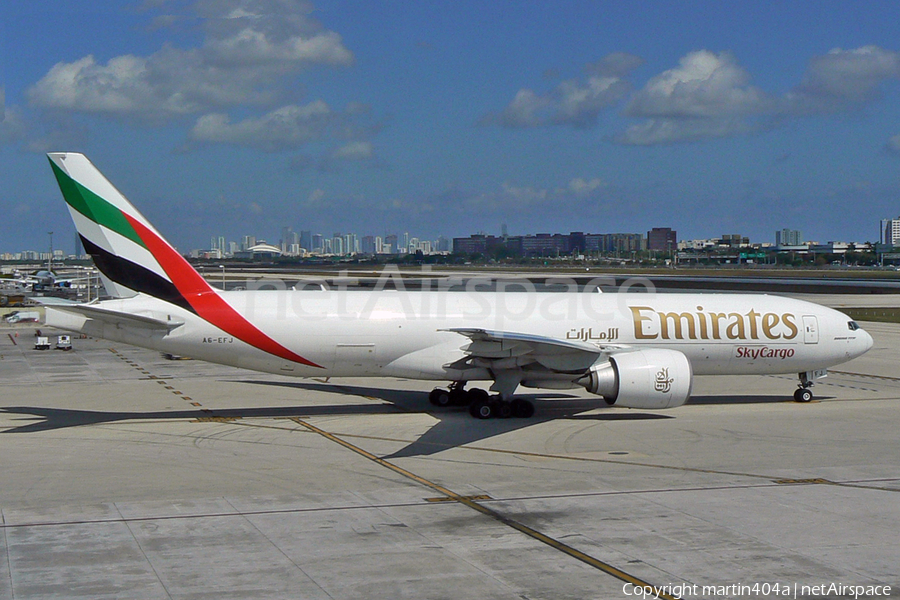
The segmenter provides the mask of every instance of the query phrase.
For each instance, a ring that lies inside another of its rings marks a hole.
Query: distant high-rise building
[[[316,252],[324,252],[324,236],[321,234],[313,234],[311,237],[311,251]]]
[[[797,246],[803,244],[803,239],[800,230],[783,229],[775,232],[775,240],[776,246]]]
[[[345,254],[353,254],[359,252],[359,243],[356,234],[351,233],[343,235],[343,246]]]
[[[900,245],[900,216],[896,219],[882,219],[880,229],[880,238],[879,240],[881,244],[896,246]]]
[[[284,254],[290,254],[297,255],[291,249],[295,246],[299,246],[299,234],[293,231],[291,227],[283,227],[280,245],[281,245],[281,249]]]
[[[384,240],[384,244],[390,246],[391,250],[385,252],[392,253],[398,253],[398,236],[394,234],[386,236]]]
[[[721,246],[728,246],[734,248],[744,246],[748,246],[750,243],[749,238],[740,234],[724,234],[719,238]]]
[[[663,228],[653,228],[647,233],[648,246],[648,250],[655,251],[671,252],[677,250],[677,232],[667,227]]]
[[[247,251],[251,248],[256,245],[257,241],[255,236],[246,235],[242,237],[241,251]]]
[[[307,230],[301,230],[299,236],[299,242],[300,246],[308,251],[313,250],[312,236],[311,231]]]

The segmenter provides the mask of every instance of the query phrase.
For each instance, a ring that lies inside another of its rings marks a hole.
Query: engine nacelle
[[[663,349],[646,349],[630,352],[622,352],[610,356],[608,362],[593,366],[587,374],[578,380],[589,392],[603,396],[608,404],[625,407],[645,409],[662,409],[680,406],[689,398],[692,385],[692,371],[690,363],[685,355],[678,351]]]

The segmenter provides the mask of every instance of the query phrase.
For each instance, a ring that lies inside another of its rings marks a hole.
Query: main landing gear
[[[470,414],[474,417],[480,419],[517,417],[522,418],[529,418],[533,416],[535,410],[533,405],[530,401],[522,399],[502,400],[500,395],[491,396],[484,389],[476,388],[469,390],[464,389],[465,382],[455,382],[449,386],[449,389],[436,388],[429,393],[429,400],[433,405],[441,407],[450,406],[463,406],[468,405]]]
[[[799,375],[800,381],[798,389],[794,391],[793,397],[796,402],[810,402],[814,397],[810,388],[814,385],[814,381],[809,377],[807,373],[800,373]]]

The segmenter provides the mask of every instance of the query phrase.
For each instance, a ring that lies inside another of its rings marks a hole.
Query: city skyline
[[[631,232],[535,232],[510,234],[506,224],[500,224],[497,236],[480,230],[467,236],[450,238],[443,236],[431,241],[406,232],[382,236],[335,232],[330,236],[311,230],[294,231],[292,226],[283,226],[280,239],[270,242],[265,238],[247,234],[235,240],[213,235],[207,247],[179,250],[183,255],[198,258],[219,258],[232,257],[257,245],[270,245],[286,256],[342,256],[354,254],[402,255],[420,250],[425,254],[460,252],[481,252],[472,248],[483,246],[485,241],[509,239],[522,246],[522,255],[540,253],[540,247],[561,249],[559,240],[565,239],[564,246],[568,247],[572,238],[578,239],[574,246],[586,253],[614,253],[646,250],[667,251],[695,251],[717,247],[798,248],[845,248],[852,246],[871,248],[900,245],[900,217],[893,219],[880,219],[877,224],[879,235],[861,240],[842,239],[828,240],[807,240],[800,230],[785,228],[775,230],[769,240],[761,241],[736,233],[722,233],[718,235],[698,238],[678,237],[677,232],[668,227],[655,227],[645,233]],[[13,251],[0,249],[0,260],[48,260],[49,251],[30,248]],[[80,255],[55,246],[54,260]],[[352,246],[346,241],[336,242],[337,238],[354,241],[353,250],[345,251]],[[286,244],[284,236],[288,231],[295,237]],[[310,242],[310,249],[302,245],[303,236]],[[218,256],[209,255],[210,251],[222,251]],[[471,240],[481,240],[472,247]],[[878,252],[890,252],[888,247]]]
[[[759,240],[780,228],[799,229],[812,239],[874,239],[872,219],[900,213],[900,48],[896,35],[900,3],[827,0],[819,3],[622,2],[577,0],[522,5],[516,9],[470,1],[369,4],[344,0],[180,0],[123,2],[103,0],[83,6],[60,0],[7,5],[0,28],[0,56],[7,57],[0,81],[1,248],[20,248],[46,231],[72,231],[43,151],[83,151],[178,248],[201,248],[212,234],[236,239],[249,230],[275,239],[284,223],[302,223],[304,229],[385,232],[416,231],[420,238],[455,237],[505,222],[511,231],[646,231],[663,223],[688,239],[735,230]]]

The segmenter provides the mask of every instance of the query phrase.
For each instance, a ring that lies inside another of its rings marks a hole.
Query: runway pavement
[[[95,339],[75,339],[73,352],[32,350],[33,328],[0,328],[0,598],[102,598],[579,599],[633,598],[637,586],[685,585],[659,594],[694,598],[839,597],[827,585],[900,587],[900,445],[897,441],[900,422],[900,325],[864,323],[877,342],[870,354],[837,368],[814,390],[818,399],[810,404],[793,403],[794,377],[697,378],[690,403],[663,413],[612,408],[586,393],[534,393],[535,419],[475,421],[462,408],[436,409],[427,402],[428,383],[393,379],[295,380],[191,361],[170,361],[153,352]]]

